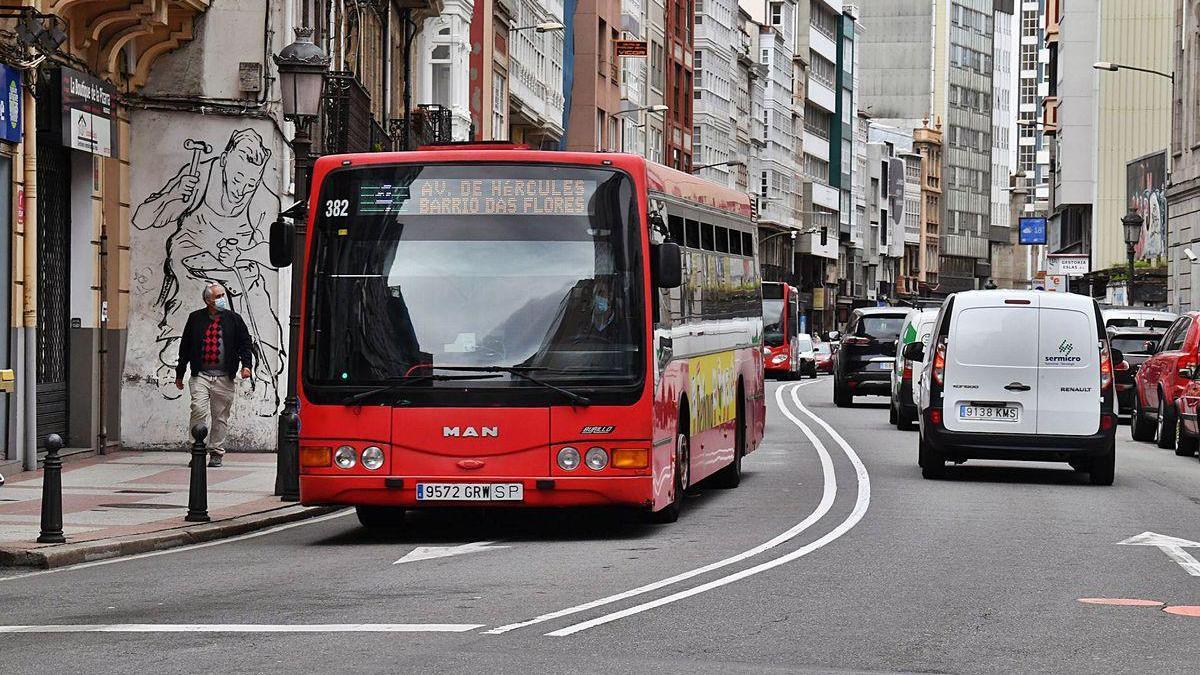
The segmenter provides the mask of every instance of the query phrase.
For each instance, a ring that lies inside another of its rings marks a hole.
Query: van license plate
[[[1018,422],[1020,414],[1018,407],[1000,406],[960,405],[960,419],[967,420],[979,420],[1013,422]]]
[[[477,483],[417,483],[416,488],[416,497],[418,501],[523,501],[523,483],[495,483],[491,484]]]

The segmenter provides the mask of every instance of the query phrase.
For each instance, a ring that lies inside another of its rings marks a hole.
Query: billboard
[[[1165,258],[1167,242],[1167,206],[1165,194],[1166,170],[1166,151],[1144,156],[1127,163],[1127,208],[1135,210],[1143,217],[1144,223],[1141,235],[1134,247],[1136,258],[1142,260]]]

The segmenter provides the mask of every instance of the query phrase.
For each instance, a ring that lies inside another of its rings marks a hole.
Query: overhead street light
[[[1157,75],[1168,79],[1173,82],[1174,78],[1173,73],[1124,64],[1102,61],[1093,64],[1093,68],[1101,71],[1116,72],[1120,70],[1129,70]]]
[[[533,30],[540,33],[563,30],[565,29],[565,25],[559,22],[553,21],[549,21],[533,25],[516,27],[509,27],[509,33],[527,30]]]
[[[728,167],[739,166],[746,167],[746,162],[739,160],[728,161],[720,162],[693,167],[690,172],[693,174],[703,169],[719,167]]]
[[[669,110],[669,106],[662,104],[656,104],[656,105],[637,107],[619,111],[612,113],[612,116],[624,115],[629,113],[646,112],[649,114],[663,113]]]

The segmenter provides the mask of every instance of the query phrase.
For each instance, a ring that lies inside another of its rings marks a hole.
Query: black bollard
[[[188,512],[185,518],[186,522],[210,522],[207,506],[207,482],[206,471],[207,449],[205,443],[208,430],[204,424],[198,423],[192,427],[191,431],[194,441],[191,451],[189,498]]]
[[[63,529],[62,500],[62,482],[61,478],[62,460],[58,453],[64,443],[58,434],[52,434],[47,437],[46,443],[47,455],[44,462],[41,515],[41,530],[36,542],[57,544],[66,542]]]

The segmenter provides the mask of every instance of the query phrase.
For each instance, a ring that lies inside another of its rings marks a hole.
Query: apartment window
[[[776,2],[770,3],[770,22],[772,26],[781,26],[783,22],[782,13],[782,3]]]
[[[651,42],[651,85],[661,91],[664,86],[663,82],[664,64],[664,48],[660,43]]]
[[[769,176],[769,171],[761,171],[760,190],[760,197],[765,200],[768,196]]]
[[[430,52],[430,61],[431,103],[446,106],[451,106],[450,94],[451,86],[451,68],[450,45],[436,45]]]
[[[704,12],[704,0],[695,0],[694,7],[694,14],[699,15]]]
[[[831,88],[835,86],[836,70],[835,64],[814,51],[810,51],[810,75],[818,81],[823,83]]]
[[[507,118],[508,107],[507,94],[507,82],[504,74],[493,72],[493,100],[492,123],[492,139],[497,140],[504,140],[508,139]]]
[[[615,117],[608,117],[608,150],[617,150],[619,132],[618,131],[618,119]]]
[[[694,53],[693,65],[693,69],[697,71],[703,68],[703,50],[695,50]]]
[[[819,2],[812,2],[811,7],[811,12],[810,25],[820,33],[832,40],[835,39],[837,27],[837,18],[834,13]]]
[[[603,134],[605,126],[605,113],[601,110],[597,110],[596,125],[596,149],[601,150],[605,148]]]
[[[763,65],[769,65],[770,59],[770,48],[762,48],[760,54],[760,63]]]
[[[698,69],[693,72],[693,86],[696,93],[699,93],[699,89],[703,86],[703,71]]]

